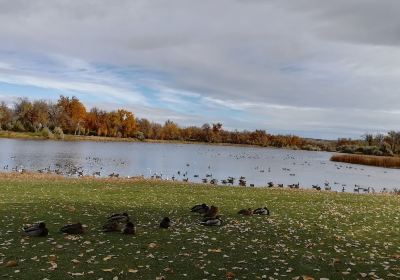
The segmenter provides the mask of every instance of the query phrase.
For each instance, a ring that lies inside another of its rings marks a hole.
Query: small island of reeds
[[[374,166],[388,168],[400,168],[400,157],[378,156],[367,155],[357,154],[335,154],[331,157],[331,161],[348,163]]]

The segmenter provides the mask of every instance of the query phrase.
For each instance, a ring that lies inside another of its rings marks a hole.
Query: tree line
[[[196,126],[182,127],[169,119],[163,124],[152,122],[144,118],[136,118],[133,113],[124,109],[113,110],[109,112],[95,107],[88,110],[77,97],[67,97],[61,95],[56,102],[41,100],[30,101],[26,98],[19,98],[10,108],[4,101],[0,105],[0,127],[4,130],[23,132],[47,133],[57,130],[67,134],[111,137],[134,138],[141,140],[149,139],[160,140],[170,140],[204,142],[211,143],[245,144],[263,146],[286,147],[296,147],[301,148],[309,144],[306,140],[294,135],[270,135],[265,130],[243,131],[228,131],[223,128],[221,123],[204,124],[201,128]]]
[[[107,111],[95,107],[88,110],[76,96],[68,97],[61,95],[56,102],[41,100],[30,100],[26,98],[20,98],[10,107],[4,102],[0,103],[0,129],[19,132],[31,132],[40,134],[49,138],[62,138],[64,134],[111,137],[134,138],[141,140],[151,139],[156,140],[170,140],[214,143],[241,144],[295,149],[337,151],[378,155],[391,155],[400,153],[400,132],[391,131],[387,134],[365,134],[362,140],[356,140],[340,138],[336,141],[331,141],[307,139],[294,135],[277,135],[269,134],[265,130],[243,131],[229,131],[224,129],[221,123],[206,123],[200,127],[194,126],[182,127],[169,119],[163,124],[152,122],[144,118],[136,118],[132,112],[122,109]]]

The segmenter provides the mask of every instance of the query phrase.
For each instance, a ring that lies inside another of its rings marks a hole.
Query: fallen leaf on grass
[[[208,252],[220,253],[222,250],[220,249],[208,249]]]
[[[148,248],[152,248],[150,249],[157,248],[159,245],[156,243],[152,243],[154,242],[148,244]]]

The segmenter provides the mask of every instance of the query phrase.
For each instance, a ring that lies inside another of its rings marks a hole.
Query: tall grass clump
[[[53,131],[53,133],[56,139],[64,139],[64,134],[62,128],[58,127],[55,127]]]
[[[391,168],[400,168],[400,158],[398,157],[376,156],[365,155],[349,154],[336,154],[332,156],[330,160],[333,161],[338,162],[342,162],[354,164],[358,164],[374,166],[380,167]]]

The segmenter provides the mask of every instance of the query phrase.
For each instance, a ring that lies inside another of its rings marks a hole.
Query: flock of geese
[[[126,212],[122,213],[116,213],[108,216],[102,228],[103,232],[119,232],[128,235],[132,235],[136,233],[136,228],[129,216]],[[209,206],[204,203],[193,206],[190,210],[193,213],[197,213],[203,216],[199,223],[200,225],[209,226],[221,226],[223,222],[220,214],[219,207],[213,205]],[[23,226],[23,231],[26,236],[37,237],[45,237],[48,235],[49,231],[46,226],[45,222],[41,221],[36,223]],[[85,226],[79,222],[77,223],[64,225],[59,229],[60,233],[71,234],[71,235],[82,234],[85,232]],[[238,214],[247,216],[254,215],[269,215],[270,213],[267,207],[262,208],[257,208],[253,210],[251,208],[239,210]],[[172,224],[172,223],[169,217],[165,217],[160,221],[159,227],[165,229],[169,228]]]

